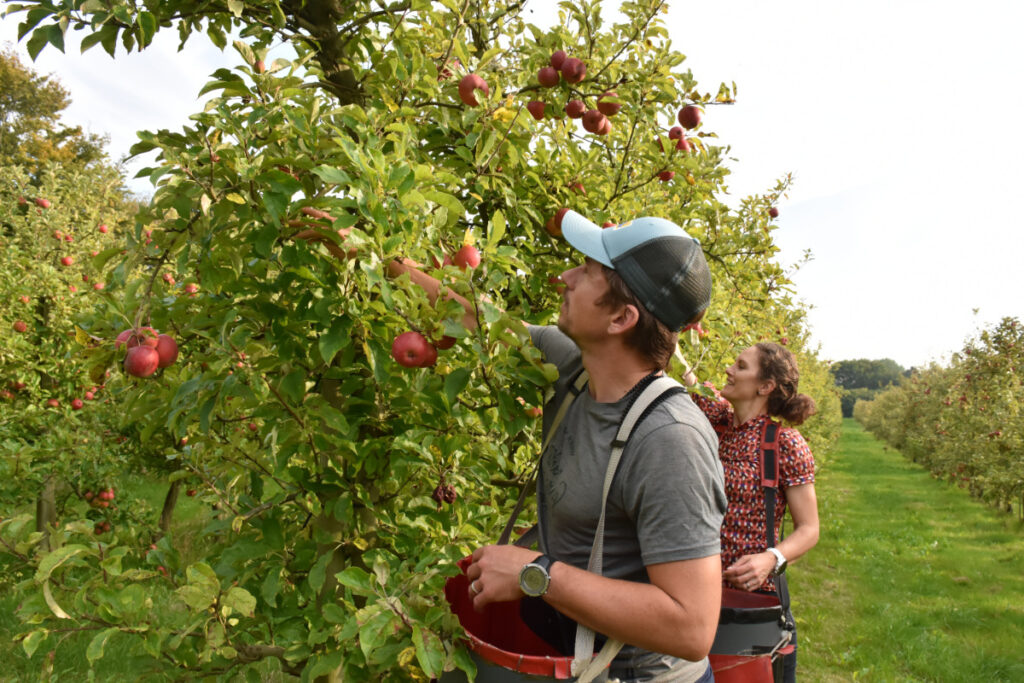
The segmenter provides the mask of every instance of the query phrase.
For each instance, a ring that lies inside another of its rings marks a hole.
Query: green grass
[[[794,612],[799,626],[801,679],[811,681],[1024,681],[1024,535],[1019,521],[971,499],[966,492],[939,481],[868,434],[853,420],[845,420],[839,448],[817,480],[822,533],[819,543],[791,572]]]

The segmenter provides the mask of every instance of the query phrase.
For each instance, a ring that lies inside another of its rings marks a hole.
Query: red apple
[[[98,282],[93,284],[93,289],[97,291],[101,291],[105,288],[105,284],[101,282]]]
[[[675,176],[675,172],[670,170],[666,170],[659,173],[658,176],[662,182],[669,182]]]
[[[465,244],[456,252],[452,258],[452,262],[461,269],[465,270],[467,266],[472,269],[478,266],[480,262],[480,253],[473,245]]]
[[[608,228],[615,227],[617,224],[613,222],[609,221],[607,221],[603,223],[602,228]]]
[[[143,378],[151,376],[159,368],[160,356],[155,348],[148,346],[136,346],[129,349],[124,360],[124,367],[126,372],[133,376]]]
[[[84,403],[80,398],[76,398],[71,401],[71,406],[73,410],[81,410],[84,405]]]
[[[184,286],[184,290],[188,295],[193,295],[197,292],[199,288],[197,284],[193,283],[189,283]]]
[[[560,237],[562,234],[561,224],[565,214],[570,210],[567,208],[562,208],[557,211],[555,215],[550,218],[545,225],[547,232],[553,237]]]
[[[173,286],[175,283],[175,278],[169,273],[163,273],[162,278],[167,284]]]
[[[603,113],[596,109],[590,109],[582,116],[582,121],[584,129],[595,134],[603,127],[603,122],[607,120],[607,118]]]
[[[16,332],[21,333],[25,333],[28,329],[26,323],[20,320],[19,320],[14,323],[13,327]]]
[[[30,303],[30,299],[27,295],[23,295],[19,297],[19,298],[22,303],[26,304]]]
[[[582,183],[577,181],[568,185],[569,189],[578,194],[586,195],[586,190]]]
[[[534,118],[539,121],[544,119],[545,109],[545,103],[538,100],[530,100],[526,106],[527,109]]]
[[[611,130],[611,124],[610,120],[606,116],[596,134],[604,136],[609,134]]]
[[[613,91],[603,93],[598,99],[597,107],[601,112],[607,116],[613,116],[619,112],[623,104],[607,100],[605,98],[617,98],[617,93]]]
[[[425,363],[431,356],[431,349],[436,360],[436,351],[422,334],[416,331],[408,331],[398,335],[393,341],[391,353],[396,362],[405,367],[424,367]]]
[[[86,391],[84,395],[85,399],[90,400],[94,400],[96,394],[92,391]]]
[[[559,73],[557,69],[551,66],[542,67],[538,72],[537,77],[539,84],[543,87],[548,88],[556,86],[559,81]]]
[[[549,63],[555,70],[560,70],[567,57],[566,51],[561,50],[557,50],[550,56]]]
[[[485,96],[489,96],[489,87],[485,80],[477,74],[468,74],[460,80],[458,88],[459,95],[464,104],[475,107],[479,104],[475,94],[475,90],[482,90]]]
[[[60,407],[60,403],[58,399],[52,398],[47,400],[47,405],[50,407],[54,408],[58,408]]]
[[[108,233],[108,229],[107,225],[103,224],[101,224],[98,228],[99,232],[104,234]]]
[[[69,256],[65,256],[60,259],[61,264],[65,266],[69,266],[73,265],[74,261],[73,257]]]
[[[668,135],[669,139],[679,139],[683,136],[683,131],[682,127],[678,126],[673,126],[669,131]]]
[[[703,114],[703,110],[699,107],[695,105],[689,105],[682,108],[678,113],[678,120],[681,126],[689,130],[693,129],[700,124]]]
[[[691,147],[688,141],[685,137],[680,137],[677,141],[675,149],[682,152],[687,153],[691,152]]]
[[[779,215],[779,210],[778,208],[774,206],[770,208],[768,212],[770,217],[774,219],[778,217]]]
[[[247,426],[248,430],[254,432],[258,430],[258,426],[257,424],[253,422],[249,422]]]
[[[579,59],[570,57],[565,59],[561,66],[560,70],[563,78],[569,83],[579,83],[586,77],[586,65]]]
[[[435,345],[435,347],[440,350],[446,350],[452,348],[456,342],[456,338],[450,336],[444,335]]]
[[[50,201],[44,198],[35,198],[35,204],[39,207],[45,209],[50,209],[51,205]]]
[[[178,346],[174,338],[166,334],[160,334],[157,338],[157,343],[156,348],[159,358],[158,367],[163,368],[170,366],[175,362],[178,356]]]
[[[187,490],[186,495],[190,497],[194,497],[196,495],[197,491],[194,489],[191,489]]]
[[[583,101],[576,99],[568,102],[565,107],[566,114],[571,118],[576,119],[581,118],[584,114],[586,110],[586,106]]]
[[[260,74],[264,73],[266,69],[265,64],[263,60],[257,60],[254,66],[256,72]]]

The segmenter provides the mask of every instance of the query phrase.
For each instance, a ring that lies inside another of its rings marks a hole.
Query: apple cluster
[[[609,91],[603,93],[598,97],[594,108],[588,108],[584,100],[573,98],[564,105],[564,113],[572,119],[580,119],[585,130],[596,135],[607,135],[611,130],[611,123],[609,119],[620,111],[622,105],[617,101],[617,93]],[[571,86],[583,81],[587,72],[586,64],[580,59],[570,56],[563,50],[557,50],[550,55],[548,65],[541,68],[537,74],[537,81],[541,88],[553,88],[563,82]],[[543,120],[548,114],[548,106],[544,100],[534,99],[527,103],[526,108],[537,121]]]
[[[127,373],[135,377],[145,378],[151,376],[159,369],[165,368],[173,364],[178,358],[178,345],[174,338],[169,335],[160,333],[151,327],[142,327],[135,329],[128,329],[121,332],[115,340],[115,350],[119,350],[123,343],[127,349],[124,361],[124,368]]]
[[[91,490],[86,490],[81,497],[88,502],[92,507],[105,509],[110,507],[112,502],[115,498],[115,491],[113,487],[108,486],[97,493]]]

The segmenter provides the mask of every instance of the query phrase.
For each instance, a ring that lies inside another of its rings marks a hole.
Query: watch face
[[[549,580],[547,573],[540,567],[531,564],[523,568],[520,577],[520,582],[523,592],[531,596],[537,596],[545,594]]]

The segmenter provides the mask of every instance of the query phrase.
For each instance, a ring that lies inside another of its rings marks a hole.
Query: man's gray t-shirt
[[[603,576],[648,583],[646,565],[705,557],[720,553],[720,527],[726,508],[722,468],[717,455],[717,436],[704,415],[686,395],[679,394],[660,403],[635,429],[622,455],[607,501],[603,564]],[[556,559],[586,570],[600,512],[602,487],[614,437],[632,397],[631,393],[614,403],[598,403],[585,389],[572,403],[542,459],[537,495],[542,550]],[[559,370],[554,396],[544,417],[545,434],[556,410],[582,366],[578,346],[555,327],[530,327],[534,343]],[[617,659],[646,659],[638,648],[625,648]],[[694,679],[704,672],[706,664],[695,668]],[[661,662],[665,667],[673,657]]]

